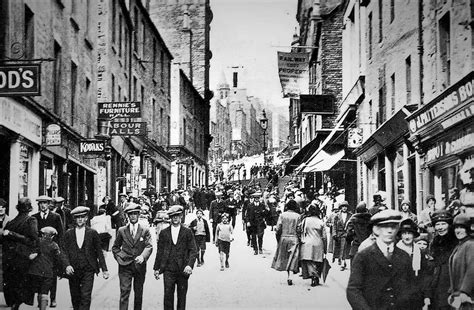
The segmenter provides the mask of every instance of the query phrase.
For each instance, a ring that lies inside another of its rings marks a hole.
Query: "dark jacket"
[[[264,204],[263,203],[259,203],[259,205],[251,204],[248,205],[248,209],[246,213],[246,222],[250,223],[250,228],[254,230],[256,234],[257,233],[262,233],[266,227],[265,218],[270,214],[270,210],[266,209]]]
[[[85,227],[86,231],[85,232],[84,241],[82,246],[85,250],[85,254],[87,258],[88,263],[93,269],[95,273],[99,273],[99,268],[103,271],[107,271],[107,267],[106,264],[101,247],[100,240],[98,233],[94,230],[88,227]],[[66,262],[66,266],[70,265],[74,268],[77,262],[76,259],[78,255],[78,250],[75,228],[67,230],[64,235],[63,242],[63,246],[62,250],[65,256]]]
[[[33,253],[40,253],[37,224],[37,219],[24,213],[20,213],[16,217],[6,224],[4,230],[9,230],[10,232],[8,235],[3,237],[3,261],[4,267],[11,268],[26,269],[25,274],[30,264],[28,256]]]
[[[60,215],[62,221],[63,227],[63,232],[64,232],[69,229],[74,227],[74,219],[72,215],[71,216],[71,211],[69,208],[62,206],[61,208],[57,208],[55,212]]]
[[[63,270],[66,266],[66,261],[61,254],[60,249],[57,243],[51,240],[44,238],[40,238],[39,245],[40,243],[40,252],[38,256],[33,260],[28,271],[29,274],[48,278],[52,278],[56,276],[55,269]]]
[[[137,223],[138,227],[135,237],[133,238],[130,231],[130,224],[119,228],[117,234],[112,250],[114,257],[120,265],[128,265],[134,262],[135,258],[140,255],[144,258],[144,265],[152,253],[153,247],[151,241],[151,235],[149,229],[145,227],[143,227]]]
[[[160,232],[157,248],[157,252],[153,269],[163,273],[166,268],[166,264],[169,259],[176,261],[180,269],[184,271],[185,266],[193,268],[197,255],[197,249],[192,231],[181,224],[176,247],[175,257],[170,257],[171,248],[173,244],[171,232],[171,225]]]
[[[203,218],[202,219],[204,222],[204,226],[206,234],[206,242],[210,242],[210,233],[209,226],[207,222],[208,221]],[[195,229],[197,225],[197,219],[195,219],[190,223],[189,227],[193,232],[195,235]]]
[[[393,255],[390,261],[383,255],[376,243],[358,253],[354,258],[351,269],[351,273],[347,289],[347,298],[353,310],[376,310],[395,309],[400,310],[411,309],[411,302],[413,298],[414,290],[411,284],[413,283],[413,276],[411,262],[409,255],[404,251],[395,246]]]
[[[474,299],[474,238],[468,236],[466,239],[462,240],[454,250],[449,259],[450,285],[449,293],[456,295],[462,292]]]
[[[41,211],[31,215],[37,219],[38,227],[38,231],[45,227],[51,227],[55,228],[58,234],[57,235],[54,239],[55,242],[59,244],[62,239],[64,231],[64,225],[62,221],[61,216],[55,212],[51,211],[49,211],[47,216],[45,220],[42,217]]]
[[[352,258],[356,254],[359,246],[371,233],[370,225],[370,221],[371,215],[368,213],[355,213],[349,220],[347,224],[347,230],[346,228],[347,237],[346,235],[347,240],[352,240],[350,244],[351,245],[350,249],[349,254]]]
[[[221,200],[219,203],[217,200],[213,200],[210,204],[209,213],[209,218],[213,220],[214,223],[218,223],[220,220],[221,215],[225,212],[226,208],[226,204],[224,200]]]

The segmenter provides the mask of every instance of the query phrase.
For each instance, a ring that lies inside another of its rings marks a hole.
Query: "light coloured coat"
[[[300,223],[301,227],[301,237],[300,256],[300,260],[308,260],[318,262],[323,262],[327,241],[325,226],[322,220],[315,216],[310,216],[312,217],[307,217]]]

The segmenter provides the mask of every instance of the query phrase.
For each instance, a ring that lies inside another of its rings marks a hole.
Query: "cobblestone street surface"
[[[278,272],[270,268],[271,263],[276,246],[275,233],[268,227],[265,233],[263,255],[254,255],[252,249],[247,246],[246,236],[242,228],[242,224],[239,219],[236,224],[235,239],[231,246],[230,267],[224,271],[220,271],[217,249],[212,243],[208,243],[204,267],[195,267],[189,282],[189,288],[187,296],[187,309],[293,309],[297,310],[310,309],[350,309],[345,296],[345,289],[349,275],[349,271],[340,271],[338,265],[334,263],[326,283],[314,288],[310,286],[310,280],[303,280],[297,275],[293,276],[294,286],[287,286],[285,272]],[[100,276],[95,278],[91,309],[118,309],[119,301],[119,284],[117,263],[109,251],[106,258],[110,274],[110,279],[105,280]],[[155,248],[147,266],[147,278],[145,282],[144,292],[143,309],[163,309],[163,279],[155,280],[153,273],[153,266],[156,250]],[[58,309],[72,309],[67,279],[63,279],[58,282]],[[33,308],[22,304],[21,309],[37,309],[36,304]],[[130,299],[130,309],[133,309],[133,290]],[[187,216],[186,223],[190,222],[194,216]]]

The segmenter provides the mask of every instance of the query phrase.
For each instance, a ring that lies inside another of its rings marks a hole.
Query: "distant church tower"
[[[221,75],[220,80],[217,86],[217,92],[218,99],[224,99],[228,97],[229,96],[230,88],[229,84],[227,82],[224,72],[221,72]]]

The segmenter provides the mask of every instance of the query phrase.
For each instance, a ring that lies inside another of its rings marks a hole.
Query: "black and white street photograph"
[[[474,0],[0,0],[0,310],[367,310],[474,310]]]

